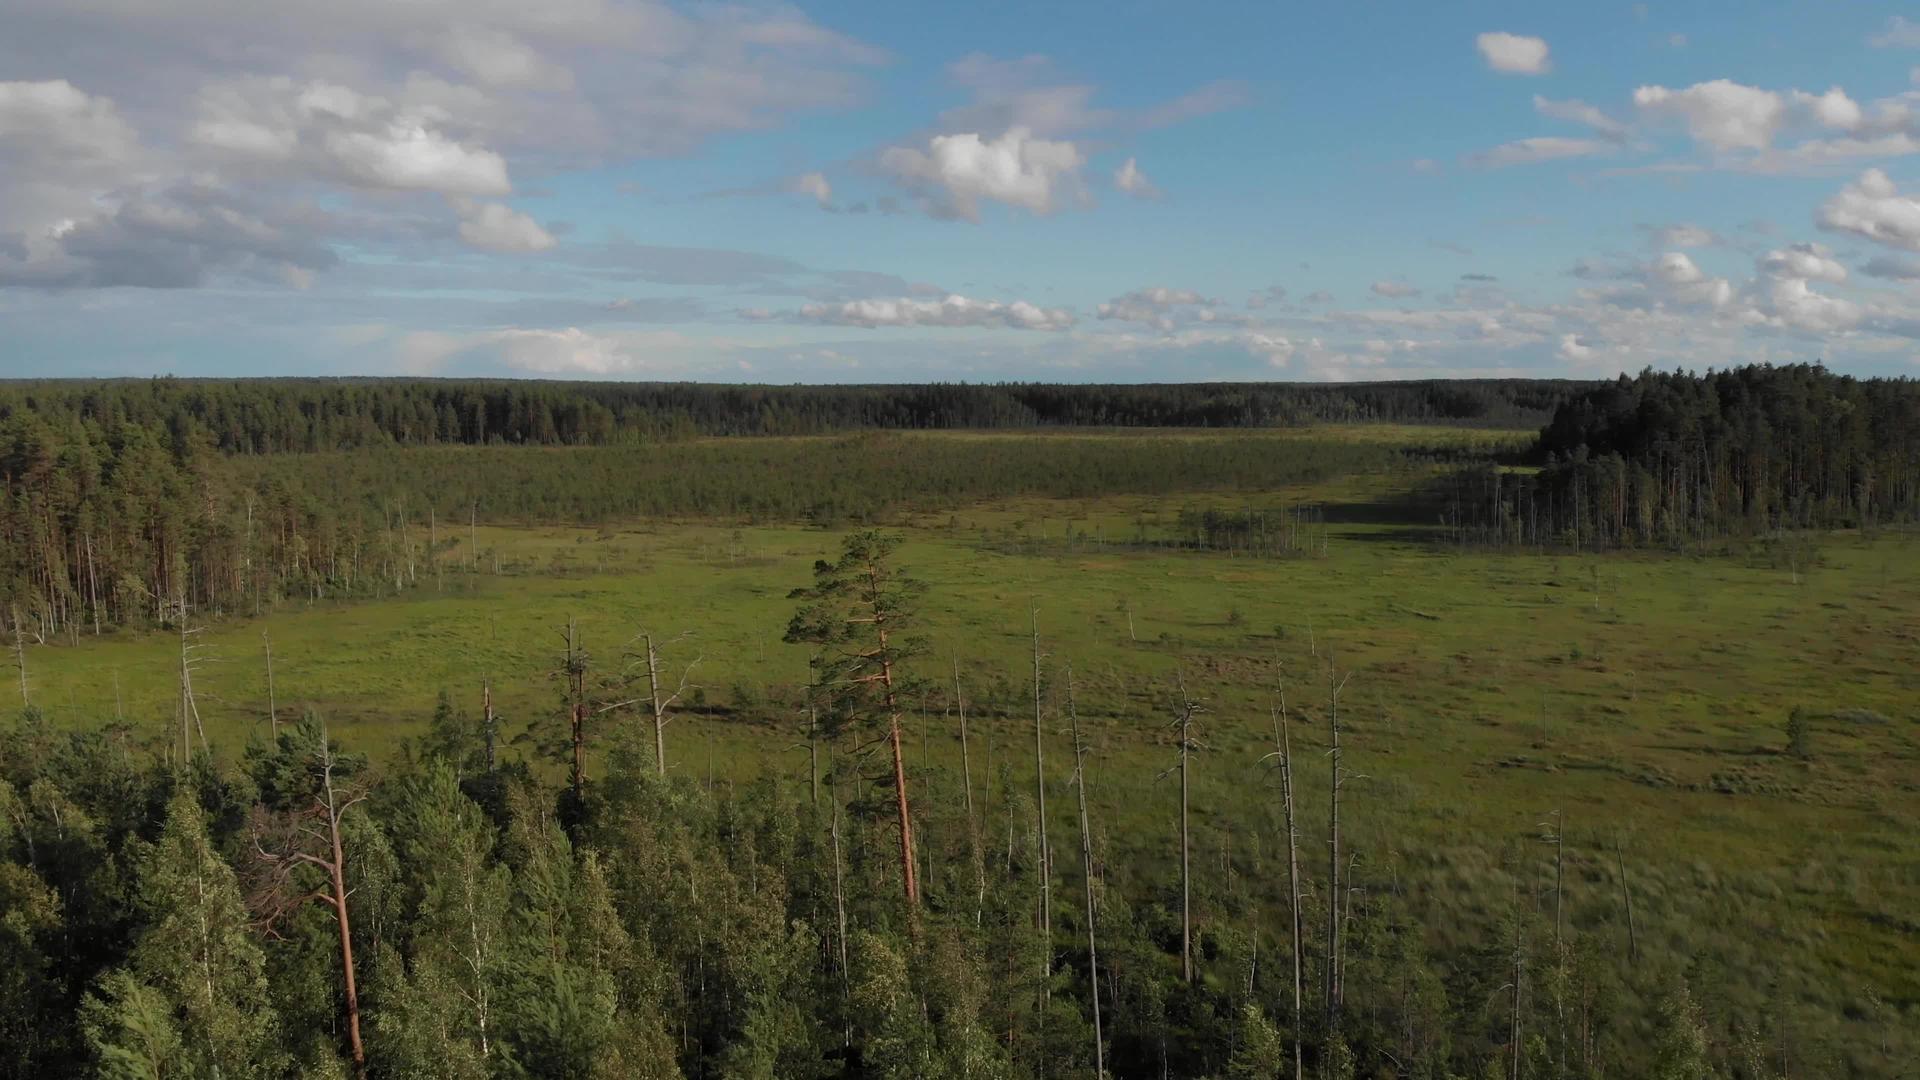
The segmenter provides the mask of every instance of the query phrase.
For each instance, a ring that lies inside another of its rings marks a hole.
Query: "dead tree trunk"
[[[851,1042],[851,1002],[847,936],[848,928],[844,894],[840,825],[840,807],[837,794],[837,778],[833,778],[830,788],[830,797],[832,801],[830,830],[832,849],[834,880],[834,897],[837,932],[837,948],[842,988],[846,1027],[844,1034],[847,1044]]]
[[[575,802],[584,798],[585,768],[585,728],[586,708],[584,686],[587,667],[587,656],[579,644],[574,620],[570,618],[565,631],[566,649],[564,675],[567,681],[569,708],[569,734],[571,746],[570,786]]]
[[[345,813],[368,796],[364,787],[352,795],[339,789],[334,772],[337,764],[332,745],[323,728],[317,758],[320,786],[313,794],[312,806],[274,824],[276,833],[273,851],[261,843],[267,821],[256,816],[254,830],[255,851],[266,877],[249,897],[267,935],[274,936],[279,921],[310,900],[322,904],[335,919],[338,935],[347,1036],[356,1077],[366,1076],[366,1056],[360,1028],[360,1013],[349,904],[350,895],[341,826]],[[325,878],[320,888],[309,888],[296,874],[303,867],[315,867]]]
[[[1637,961],[1637,942],[1631,896],[1623,850],[1616,833],[1615,842],[1621,889],[1626,915],[1630,952],[1630,961]]]
[[[1303,1060],[1301,1032],[1303,1024],[1302,991],[1302,919],[1293,780],[1291,765],[1290,736],[1283,688],[1274,712],[1277,761],[1281,776],[1284,818],[1287,837],[1288,888],[1292,957],[1294,1072],[1295,1080],[1303,1079]]]
[[[1066,701],[1074,753],[1074,769],[1073,780],[1076,790],[1082,846],[1085,907],[1089,953],[1089,991],[1092,1007],[1097,1080],[1104,1080],[1104,1042],[1100,1004],[1094,885],[1094,862],[1085,786],[1085,759],[1088,749],[1080,740],[1070,664],[1066,669]]]
[[[1328,935],[1324,977],[1327,1028],[1330,1032],[1336,1029],[1342,993],[1340,939],[1339,793],[1344,780],[1341,768],[1341,753],[1337,707],[1338,697],[1345,680],[1338,680],[1330,649],[1328,669],[1328,718],[1330,745]]]
[[[265,657],[269,712],[270,732],[276,743],[278,734],[277,709],[270,638],[267,631],[263,630],[262,634]]]
[[[1042,702],[1041,689],[1041,656],[1037,625],[1037,609],[1033,613],[1032,645],[1037,817],[1039,870],[1039,922],[1047,954],[1046,967],[1051,970],[1051,919],[1050,896],[1051,862],[1047,833],[1047,821],[1045,797]]]
[[[958,661],[956,656],[953,661],[954,695],[958,718],[963,769],[963,782],[970,849],[976,881],[976,925],[982,920],[987,885],[984,858],[983,842],[976,814],[972,790],[968,731],[964,697],[962,691]]]
[[[486,743],[485,749],[487,770],[490,775],[496,769],[496,743],[497,739],[496,720],[490,686],[490,681],[483,681],[483,720]]]
[[[11,609],[13,628],[13,650],[15,654],[19,678],[19,685],[23,708],[31,708],[23,626],[18,606],[14,605]]]
[[[648,679],[648,695],[651,708],[657,774],[664,779],[667,773],[664,732],[672,718],[670,710],[689,688],[690,675],[703,658],[698,656],[686,667],[675,689],[663,695],[657,647],[650,633],[643,633],[641,637]]]
[[[201,660],[197,653],[205,647],[193,641],[201,630],[188,628],[186,599],[182,596],[176,599],[180,648],[178,679],[182,732],[182,767],[191,759],[191,742],[188,736],[189,719],[197,733],[203,751],[210,752],[210,748],[198,710],[191,675]]]
[[[910,908],[916,908],[920,900],[919,885],[915,861],[913,829],[906,780],[899,709],[888,643],[888,630],[876,611],[875,626],[881,664],[881,682],[883,689],[883,703],[887,716],[899,828],[904,895]]]
[[[1190,860],[1190,759],[1194,744],[1191,734],[1193,718],[1201,710],[1189,697],[1182,674],[1178,680],[1181,699],[1181,712],[1175,723],[1178,729],[1178,769],[1180,784],[1179,832],[1181,873],[1182,963],[1182,980],[1190,984],[1196,979],[1192,953],[1191,875]]]

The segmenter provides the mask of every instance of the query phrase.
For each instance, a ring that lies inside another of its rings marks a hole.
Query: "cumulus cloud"
[[[1372,283],[1369,290],[1374,294],[1382,297],[1398,299],[1419,296],[1422,291],[1416,287],[1404,282],[1388,280],[1380,280]]]
[[[1790,124],[1847,132],[1861,128],[1866,118],[1862,107],[1837,86],[1817,95],[1796,89],[1783,93],[1718,78],[1677,90],[1653,84],[1637,88],[1632,97],[1637,108],[1648,118],[1678,120],[1696,142],[1718,152],[1743,150],[1764,151],[1770,149],[1777,135]]]
[[[1464,160],[1467,165],[1484,168],[1500,168],[1607,154],[1616,150],[1613,143],[1601,140],[1558,137],[1532,137],[1511,142],[1469,155]]]
[[[40,231],[17,236],[11,254],[0,235],[0,285],[58,289],[110,287],[181,288],[202,285],[214,271],[232,270],[263,279],[305,286],[314,272],[334,265],[336,255],[293,220],[269,220],[258,210],[221,188],[185,187],[132,197],[81,219],[66,219]]]
[[[1135,158],[1129,157],[1114,174],[1114,184],[1117,189],[1136,198],[1151,198],[1160,195],[1159,190],[1138,166]]]
[[[1646,269],[1645,280],[1659,296],[1684,304],[1720,307],[1731,301],[1733,294],[1731,283],[1725,278],[1709,276],[1684,252],[1670,252],[1660,256]]]
[[[1844,331],[1858,325],[1865,311],[1855,302],[1815,292],[1812,282],[1844,283],[1848,276],[1846,269],[1833,258],[1829,250],[1819,244],[1803,243],[1765,253],[1756,262],[1756,268],[1764,279],[1756,284],[1756,310],[1774,324],[1801,331],[1823,334]]]
[[[1870,169],[1821,206],[1816,217],[1817,224],[1823,229],[1851,233],[1884,245],[1920,252],[1920,199],[1899,192],[1895,184],[1881,169]]]
[[[532,218],[501,203],[477,203],[470,200],[457,200],[457,206],[462,218],[458,231],[461,239],[471,246],[482,250],[505,253],[531,253],[553,248],[557,242],[549,232]]]
[[[831,184],[821,172],[809,172],[791,178],[786,182],[785,187],[787,191],[811,197],[822,209],[831,209],[833,205]]]
[[[1783,249],[1768,251],[1757,260],[1756,267],[1761,272],[1775,277],[1825,281],[1835,283],[1847,281],[1848,270],[1832,257],[1832,252],[1820,244],[1802,243]]]
[[[1063,201],[1079,201],[1085,189],[1079,173],[1085,160],[1075,143],[1037,138],[1026,128],[1014,128],[997,138],[986,141],[977,133],[933,136],[925,149],[892,146],[881,154],[880,167],[918,192],[936,215],[978,221],[980,201],[993,201],[1047,215]]]
[[[1021,330],[1058,331],[1070,328],[1076,321],[1071,311],[1058,308],[1044,308],[1022,300],[1008,302],[974,299],[954,293],[938,300],[907,297],[865,299],[832,304],[809,304],[786,318],[798,322],[858,327],[868,329],[887,327],[1006,328]],[[779,318],[783,316],[757,313],[748,317]]]
[[[1485,32],[1476,37],[1476,46],[1486,64],[1494,71],[1511,74],[1542,75],[1550,71],[1549,47],[1543,39],[1504,32]]]
[[[1163,331],[1171,330],[1178,321],[1214,321],[1217,315],[1209,309],[1218,303],[1192,290],[1152,287],[1132,291],[1101,304],[1096,312],[1100,320],[1115,320],[1147,324]]]
[[[797,111],[852,105],[863,90],[860,69],[886,60],[885,52],[814,23],[792,7],[575,0],[535,7],[434,0],[347,0],[322,6],[277,6],[269,17],[236,19],[227,0],[185,0],[160,6],[16,0],[0,38],[0,72],[57,72],[65,78],[0,83],[0,243],[18,278],[27,236],[36,236],[36,258],[49,258],[47,230],[103,223],[122,211],[151,235],[155,193],[208,183],[246,194],[266,223],[304,215],[322,248],[326,222],[352,221],[355,246],[398,250],[421,240],[519,252],[551,246],[551,234],[504,207],[461,212],[456,199],[490,207],[513,190],[511,174],[523,165],[542,173],[687,152],[711,135],[764,128]],[[186,261],[172,273],[138,275],[186,282],[257,261],[192,255],[199,247],[172,245]],[[101,279],[94,270],[46,263],[37,270],[69,282]],[[433,223],[417,193],[438,194],[452,210]]]
[[[1634,91],[1633,100],[1637,108],[1649,116],[1679,118],[1695,140],[1718,150],[1768,148],[1785,115],[1785,103],[1777,93],[1719,78],[1678,90],[1656,85],[1641,86]]]

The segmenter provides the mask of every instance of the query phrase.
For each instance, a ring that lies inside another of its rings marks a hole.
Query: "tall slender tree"
[[[847,536],[836,562],[816,561],[813,586],[796,589],[790,596],[803,602],[788,624],[785,641],[812,644],[816,650],[816,685],[823,700],[832,703],[831,718],[837,726],[856,725],[879,729],[890,750],[892,787],[898,826],[902,885],[907,905],[916,909],[921,899],[902,741],[902,703],[909,688],[903,663],[920,648],[909,635],[914,622],[913,606],[925,586],[899,573],[891,560],[899,538],[873,529]]]

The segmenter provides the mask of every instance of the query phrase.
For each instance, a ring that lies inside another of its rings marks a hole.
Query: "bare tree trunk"
[[[23,708],[31,708],[23,626],[18,606],[14,605],[11,610],[13,626],[13,644],[19,676],[19,685]]]
[[[1104,1080],[1104,1042],[1100,1004],[1096,927],[1096,909],[1094,893],[1094,862],[1085,786],[1085,755],[1089,752],[1081,741],[1077,721],[1077,711],[1074,700],[1071,666],[1066,667],[1066,699],[1075,759],[1074,782],[1076,788],[1083,857],[1083,874],[1089,954],[1089,991],[1092,1007],[1097,1080]]]
[[[837,947],[846,1023],[845,1040],[851,1042],[851,1006],[847,935],[847,919],[844,896],[840,827],[840,805],[838,801],[836,777],[831,786],[830,795],[832,802],[831,833],[834,879],[834,898],[837,929]]]
[[[976,926],[983,920],[985,894],[987,887],[982,836],[976,814],[971,783],[969,740],[964,697],[962,691],[957,656],[953,660],[954,695],[958,716],[963,768],[963,779],[970,848],[976,880]]]
[[[176,599],[180,646],[180,657],[178,674],[182,728],[183,768],[191,757],[191,743],[188,737],[188,722],[190,718],[204,751],[211,751],[197,707],[191,676],[197,661],[193,653],[200,647],[192,643],[192,636],[200,631],[187,629],[187,603],[182,595]]]
[[[817,744],[817,708],[810,702],[808,706],[808,715],[809,719],[808,738],[810,793],[810,804],[817,807],[819,792],[818,749]]]
[[[915,862],[913,829],[906,781],[899,710],[891,661],[885,657],[888,646],[886,627],[876,618],[876,633],[881,657],[881,677],[884,693],[884,704],[887,714],[899,827],[904,893],[910,909],[917,908],[919,901],[919,886]]]
[[[1626,914],[1630,951],[1630,960],[1637,961],[1637,941],[1633,915],[1632,901],[1622,847],[1616,833],[1615,840],[1621,889]]]
[[[1033,613],[1032,645],[1037,817],[1039,856],[1039,917],[1042,936],[1046,943],[1046,969],[1051,970],[1051,918],[1050,899],[1051,859],[1047,836],[1044,774],[1043,729],[1041,687],[1041,656],[1037,625],[1037,609]]]
[[[1328,669],[1328,715],[1330,746],[1329,838],[1328,937],[1326,948],[1325,989],[1327,1025],[1330,1032],[1335,1029],[1341,997],[1340,964],[1339,792],[1342,782],[1337,701],[1343,682],[1337,682],[1330,649]]]
[[[483,681],[483,719],[486,744],[486,763],[489,774],[494,773],[496,766],[496,720],[490,686],[490,681]]]
[[[339,936],[343,970],[343,982],[350,1047],[356,1075],[364,1077],[366,1070],[365,1053],[360,1030],[360,1012],[348,906],[349,891],[345,882],[345,862],[340,826],[345,807],[339,806],[332,784],[332,752],[330,746],[324,750],[327,756],[323,777],[331,854],[331,861],[327,868],[331,884],[332,895],[329,902],[335,914]]]
[[[266,668],[266,678],[269,701],[269,710],[270,732],[276,743],[278,734],[277,709],[270,638],[267,631],[263,629],[262,634]]]
[[[1295,1080],[1303,1079],[1302,1026],[1302,921],[1293,781],[1291,765],[1290,736],[1283,688],[1275,711],[1276,731],[1276,751],[1281,772],[1284,817],[1287,836],[1288,864],[1288,887],[1292,957],[1294,1072]]]
[[[661,699],[657,666],[657,654],[650,633],[643,636],[647,664],[655,741],[657,774],[664,779],[667,770],[664,741],[664,705]]]
[[[570,787],[576,801],[584,798],[585,746],[585,722],[584,681],[587,662],[583,651],[579,648],[574,621],[570,617],[566,632],[566,674],[568,681],[571,752]]]
[[[1198,709],[1188,695],[1182,674],[1179,683],[1183,708],[1179,719],[1179,750],[1178,767],[1180,782],[1179,830],[1181,858],[1182,974],[1183,981],[1189,983],[1195,981],[1195,969],[1192,956],[1192,934],[1189,806],[1190,802],[1190,761],[1192,745],[1191,732],[1192,720]]]
[[[1558,955],[1562,940],[1564,885],[1564,816],[1562,811],[1554,811],[1555,820],[1554,840],[1555,848],[1555,922],[1554,945],[1556,957]]]

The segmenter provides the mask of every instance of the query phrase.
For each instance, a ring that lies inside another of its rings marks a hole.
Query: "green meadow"
[[[1172,718],[1181,683],[1202,707],[1193,796],[1204,924],[1209,895],[1276,905],[1284,894],[1276,784],[1262,759],[1273,747],[1275,709],[1285,700],[1299,757],[1303,861],[1323,860],[1328,671],[1343,681],[1344,837],[1368,890],[1391,889],[1453,963],[1485,953],[1514,902],[1552,911],[1552,821],[1564,823],[1567,922],[1608,942],[1646,979],[1685,973],[1713,1015],[1769,1016],[1776,1029],[1865,1063],[1913,1059],[1920,963],[1920,536],[1894,531],[1797,537],[1698,554],[1492,551],[1452,546],[1415,493],[1431,467],[1408,466],[1274,491],[998,501],[895,515],[902,569],[926,583],[907,757],[930,831],[960,828],[960,751],[950,689],[956,660],[971,720],[971,769],[991,812],[1010,784],[1029,791],[1033,776],[1032,630],[1040,632],[1047,779],[1068,827],[1065,669],[1088,740],[1091,812],[1116,874],[1173,886]],[[814,560],[837,553],[842,530],[706,520],[639,520],[584,527],[450,527],[434,560],[414,566],[411,588],[385,600],[287,604],[261,617],[214,618],[197,637],[197,703],[216,754],[235,755],[268,726],[265,642],[270,639],[279,719],[315,709],[347,745],[389,758],[422,731],[440,693],[471,713],[491,685],[506,756],[537,756],[536,743],[564,728],[558,669],[566,622],[573,620],[613,701],[637,634],[652,633],[674,680],[691,664],[689,702],[668,731],[674,770],[723,785],[769,775],[806,785],[805,723],[796,706],[807,652],[780,637]],[[178,747],[178,635],[122,632],[27,651],[29,692],[58,723],[91,724],[117,714],[160,747]],[[1276,557],[1170,547],[1184,510],[1310,511],[1300,551]],[[1431,446],[1434,430],[1354,429],[1352,437]],[[1799,707],[1810,720],[1803,754],[1788,753],[1787,719]],[[1511,445],[1511,435],[1448,435],[1482,450]],[[642,720],[619,709],[598,719],[599,731]]]

